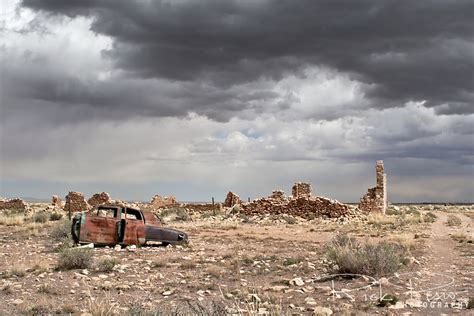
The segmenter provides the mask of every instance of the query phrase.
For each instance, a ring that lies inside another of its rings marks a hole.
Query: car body
[[[157,220],[153,213],[133,208],[113,205],[101,205],[90,211],[77,214],[73,219],[71,230],[73,238],[76,243],[92,243],[96,245],[105,245],[112,246],[117,244],[124,245],[143,245],[158,242],[164,244],[176,244],[187,243],[188,239],[188,235],[184,232],[169,228],[163,227],[161,223]]]

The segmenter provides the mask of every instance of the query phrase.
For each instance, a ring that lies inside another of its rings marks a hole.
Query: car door
[[[86,215],[84,227],[81,227],[80,238],[80,242],[87,242],[102,245],[113,245],[118,243],[118,223],[120,219],[118,217],[119,212],[118,208],[101,208],[93,212]]]
[[[135,245],[144,244],[146,240],[145,241],[144,224],[143,217],[140,211],[130,208],[124,208],[126,214],[122,214],[122,224],[125,225],[123,241],[123,244],[128,245]]]

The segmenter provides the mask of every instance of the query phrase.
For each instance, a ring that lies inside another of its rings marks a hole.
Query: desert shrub
[[[467,309],[474,309],[474,297],[470,297],[468,302]]]
[[[434,213],[430,212],[429,212],[425,214],[424,213],[423,220],[425,222],[427,222],[432,223],[436,221],[437,217]]]
[[[296,218],[292,216],[284,216],[283,218],[286,223],[291,225],[295,224],[299,223],[298,222]]]
[[[406,210],[405,214],[414,215],[412,216],[420,217],[421,215],[421,213],[417,208],[411,207],[407,210]]]
[[[63,214],[56,212],[54,212],[50,214],[49,220],[52,221],[56,221],[60,220],[63,216]]]
[[[171,220],[178,221],[190,221],[191,217],[187,211],[187,210],[181,207],[175,207],[171,208],[165,209],[159,213],[158,217],[162,220],[166,218],[170,218]]]
[[[460,226],[462,223],[461,219],[458,217],[454,215],[448,215],[448,217],[446,223],[447,226]]]
[[[39,213],[35,213],[32,218],[33,222],[38,223],[46,223],[49,219],[49,217],[47,213],[45,212],[37,212]]]
[[[289,257],[291,258],[287,258],[283,261],[283,265],[286,266],[288,266],[297,264],[301,262],[301,259],[297,258],[293,258]]]
[[[49,236],[55,240],[61,240],[65,238],[71,238],[71,222],[67,220],[62,220],[62,221],[56,224],[53,228]]]
[[[374,244],[369,243],[365,244],[359,244],[356,239],[347,235],[338,235],[327,245],[325,251],[326,257],[330,263],[330,268],[335,272],[339,273],[362,274],[379,277],[391,274],[397,271],[403,260],[406,250],[401,245],[384,241]]]
[[[101,272],[111,272],[116,265],[118,264],[118,260],[115,258],[103,258],[105,259],[101,259],[97,264],[97,270]]]
[[[62,270],[81,269],[90,268],[93,262],[93,252],[91,249],[75,248],[70,248],[68,249],[62,249],[59,254],[58,261],[57,265],[58,269]]]
[[[395,305],[399,300],[399,299],[397,296],[389,294],[385,294],[384,296],[379,299],[379,301],[378,306],[383,307],[391,305]]]
[[[390,206],[386,209],[386,215],[402,215],[402,212],[398,207]]]

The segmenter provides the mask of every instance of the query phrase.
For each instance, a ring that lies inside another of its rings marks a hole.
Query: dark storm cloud
[[[296,72],[309,65],[325,65],[352,74],[354,78],[374,85],[367,95],[377,107],[399,106],[410,100],[426,100],[426,106],[436,106],[439,114],[474,113],[474,71],[473,37],[474,2],[470,1],[213,1],[120,1],[102,0],[72,1],[50,0],[23,0],[23,6],[54,15],[77,16],[92,16],[94,21],[91,27],[94,32],[111,37],[114,41],[112,48],[103,52],[118,67],[140,78],[163,78],[181,81],[203,81],[218,87],[225,87],[262,78],[280,79],[286,74]]]

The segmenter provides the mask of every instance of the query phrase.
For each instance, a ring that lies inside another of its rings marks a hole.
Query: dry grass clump
[[[462,220],[458,217],[454,215],[448,215],[448,216],[447,220],[445,224],[448,226],[460,226],[462,224]]]
[[[0,214],[0,225],[11,226],[16,226],[23,225],[23,224],[25,221],[25,216],[22,214]]]
[[[60,251],[58,259],[57,268],[61,270],[65,270],[80,269],[90,268],[93,262],[93,252],[91,249],[75,248],[70,248],[68,249],[64,249]]]
[[[342,235],[338,235],[330,242],[326,246],[325,254],[330,264],[330,268],[337,273],[362,274],[377,277],[389,275],[398,270],[407,251],[400,245],[395,243],[391,243],[383,241],[375,244],[370,243],[360,244],[356,239],[345,234]]]

